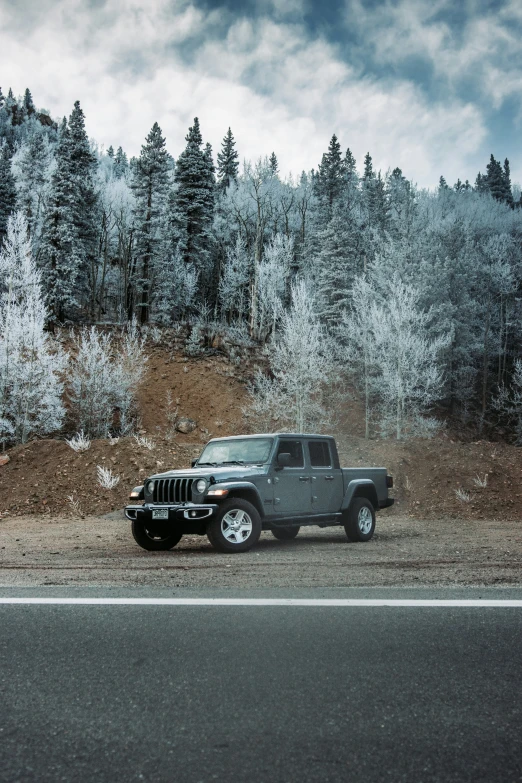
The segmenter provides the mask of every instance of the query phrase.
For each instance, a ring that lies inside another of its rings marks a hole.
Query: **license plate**
[[[169,513],[168,509],[153,509],[152,512],[152,518],[155,519],[168,519],[169,515]]]

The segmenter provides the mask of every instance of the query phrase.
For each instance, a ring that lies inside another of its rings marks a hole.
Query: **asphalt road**
[[[174,592],[45,589],[0,591],[0,779],[2,783],[60,781],[111,783],[138,781],[255,783],[413,781],[509,783],[522,780],[522,607],[444,606],[207,606],[2,604],[2,597],[61,596],[174,596]],[[522,598],[522,590],[369,591],[301,591],[299,596],[327,598]],[[295,591],[249,592],[248,596],[295,597]],[[209,596],[217,594],[201,591],[177,595]]]

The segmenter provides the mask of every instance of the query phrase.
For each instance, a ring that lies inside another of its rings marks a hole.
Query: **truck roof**
[[[301,433],[279,432],[274,433],[246,434],[245,435],[227,436],[211,438],[211,441],[215,441],[237,439],[277,437],[294,438],[311,438],[330,439],[334,440],[334,436],[314,433]]]

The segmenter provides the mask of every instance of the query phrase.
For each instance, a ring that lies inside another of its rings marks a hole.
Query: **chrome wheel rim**
[[[367,534],[371,531],[373,520],[371,510],[367,506],[363,506],[360,510],[358,516],[358,525],[360,530],[362,534]]]
[[[224,516],[221,522],[221,531],[224,538],[229,542],[233,544],[240,544],[246,541],[252,533],[252,521],[247,512],[241,509],[230,509]]]

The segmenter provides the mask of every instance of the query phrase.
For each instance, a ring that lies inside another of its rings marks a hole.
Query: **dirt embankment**
[[[0,468],[0,518],[24,514],[96,515],[122,508],[127,501],[129,490],[153,472],[188,467],[209,437],[246,432],[251,425],[242,411],[248,401],[246,382],[253,368],[230,363],[226,357],[218,355],[190,360],[177,350],[173,352],[163,346],[150,349],[146,375],[139,394],[142,432],[153,444],[152,450],[139,445],[134,438],[122,438],[116,444],[106,440],[95,440],[88,451],[76,453],[62,440],[35,441],[9,450],[10,462]],[[522,519],[522,450],[510,445],[486,442],[458,443],[445,436],[431,440],[413,440],[405,442],[370,440],[353,436],[362,420],[353,402],[342,413],[340,426],[324,426],[336,434],[343,466],[384,465],[394,477],[396,505],[390,513],[401,516],[412,515],[417,518]],[[121,480],[113,490],[102,489],[97,482],[97,465],[106,466]],[[198,423],[195,431],[187,435],[176,432],[172,424],[176,414],[194,419]]]

